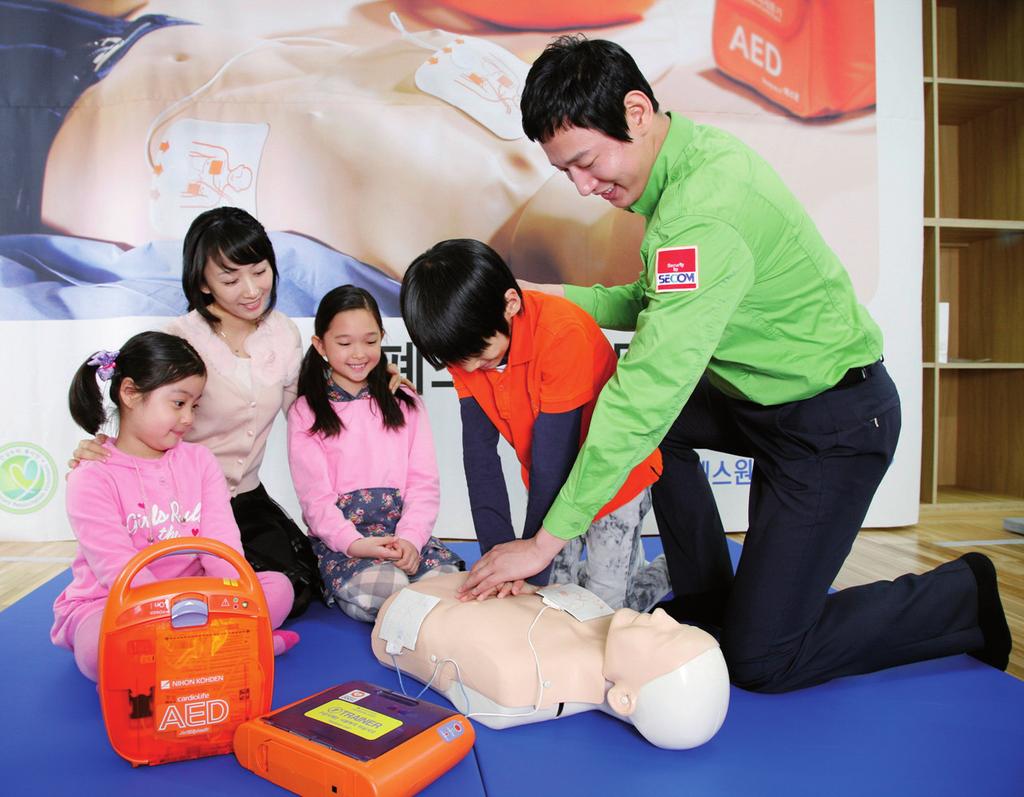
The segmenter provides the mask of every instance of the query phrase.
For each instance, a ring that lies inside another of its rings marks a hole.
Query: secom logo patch
[[[656,261],[656,281],[655,288],[656,292],[677,291],[696,291],[699,285],[698,274],[698,248],[694,246],[663,248],[657,250]]]
[[[47,504],[56,492],[56,464],[45,450],[31,443],[17,442],[0,447],[0,509],[13,514],[25,514],[37,511]]]

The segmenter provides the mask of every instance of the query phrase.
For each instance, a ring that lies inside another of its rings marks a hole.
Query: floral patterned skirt
[[[366,488],[340,495],[336,506],[363,536],[393,536],[402,514],[404,504],[399,490],[394,488]],[[311,537],[313,549],[318,559],[324,587],[325,599],[331,604],[343,585],[357,574],[370,567],[381,564],[384,560],[352,557],[333,551],[316,537]],[[461,570],[465,569],[464,561],[436,538],[431,536],[420,551],[421,558],[418,570],[407,578],[412,583],[427,573],[442,565],[454,566]]]

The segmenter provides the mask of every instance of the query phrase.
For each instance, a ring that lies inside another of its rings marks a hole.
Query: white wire
[[[399,33],[403,39],[419,47],[435,52],[440,48],[416,35],[411,33],[406,29],[399,16],[396,12],[392,11],[389,15],[389,20]],[[440,31],[448,36],[453,35],[445,31]]]
[[[230,66],[243,57],[277,43],[300,42],[324,44],[330,46],[350,49],[349,45],[325,38],[305,36],[284,36],[263,40],[253,46],[228,58],[208,81],[184,97],[176,101],[159,113],[148,128],[144,144],[146,161],[151,169],[155,167],[151,152],[151,144],[156,131],[167,119],[174,115],[184,106],[211,87],[226,71]],[[388,18],[404,40],[416,46],[433,52],[437,50],[437,46],[407,30],[396,12],[392,11]],[[439,31],[451,36],[447,31]]]
[[[534,707],[531,711],[517,714],[511,714],[476,712],[465,714],[467,718],[484,716],[497,717],[508,717],[510,718],[531,716],[539,711],[543,693],[544,684],[539,661],[539,656],[535,647],[532,641],[532,631],[542,615],[550,606],[545,604],[538,613],[530,627],[527,634],[527,640],[534,657],[535,664],[538,681],[538,692]]]
[[[435,664],[434,670],[429,680],[421,690],[415,695],[414,699],[419,699],[425,693],[432,683],[438,672],[438,668],[445,662],[450,662],[457,667],[457,664],[451,659],[445,659]],[[399,668],[395,654],[390,654],[393,663],[395,668],[402,694],[408,697],[410,696],[406,690],[403,682],[401,669]],[[465,698],[465,692],[463,688],[464,696]]]
[[[335,41],[318,37],[286,36],[261,41],[257,44],[236,54],[223,63],[209,80],[199,87],[173,103],[158,114],[151,123],[147,131],[144,143],[146,161],[151,169],[156,166],[152,158],[151,147],[156,131],[163,123],[176,114],[187,104],[209,89],[236,62],[245,56],[263,49],[277,43],[292,42],[302,42],[323,44],[340,48],[349,49],[348,45]]]
[[[390,654],[395,668],[399,684],[400,689],[403,695],[409,697],[408,693],[405,688],[402,677],[401,671],[397,664],[397,661],[394,654]]]
[[[534,658],[535,666],[538,682],[538,693],[533,709],[527,712],[514,714],[478,712],[465,713],[466,718],[477,717],[491,717],[514,718],[531,716],[539,711],[544,689],[544,683],[539,660],[539,655],[532,641],[532,632],[543,613],[549,608],[558,608],[545,604],[534,619],[527,633],[527,641]],[[433,682],[446,662],[452,664],[456,672],[456,678],[462,693],[466,708],[470,708],[470,702],[458,663],[454,659],[446,658],[436,662],[430,678],[422,690],[416,695],[416,699],[423,695]],[[405,689],[395,655],[390,654],[398,677],[400,687],[404,695],[409,696]]]

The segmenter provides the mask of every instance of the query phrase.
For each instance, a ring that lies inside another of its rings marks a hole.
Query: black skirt
[[[241,534],[241,541],[245,557],[255,571],[275,571],[285,573],[294,587],[294,602],[289,617],[293,618],[302,614],[313,599],[322,597],[322,586],[317,559],[312,549],[309,538],[268,494],[261,483],[254,489],[231,498],[231,507]]]

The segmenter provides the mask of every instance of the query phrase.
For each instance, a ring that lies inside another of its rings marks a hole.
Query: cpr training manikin
[[[560,585],[534,593],[482,601],[458,601],[456,591],[467,575],[461,572],[425,579],[391,596],[379,612],[371,638],[373,651],[379,662],[428,685],[448,698],[460,712],[492,728],[506,728],[597,709],[633,725],[651,744],[668,749],[689,749],[709,741],[724,722],[729,700],[729,678],[725,662],[715,638],[695,627],[679,624],[660,609],[645,615],[625,608],[612,612],[597,597],[574,585]]]

